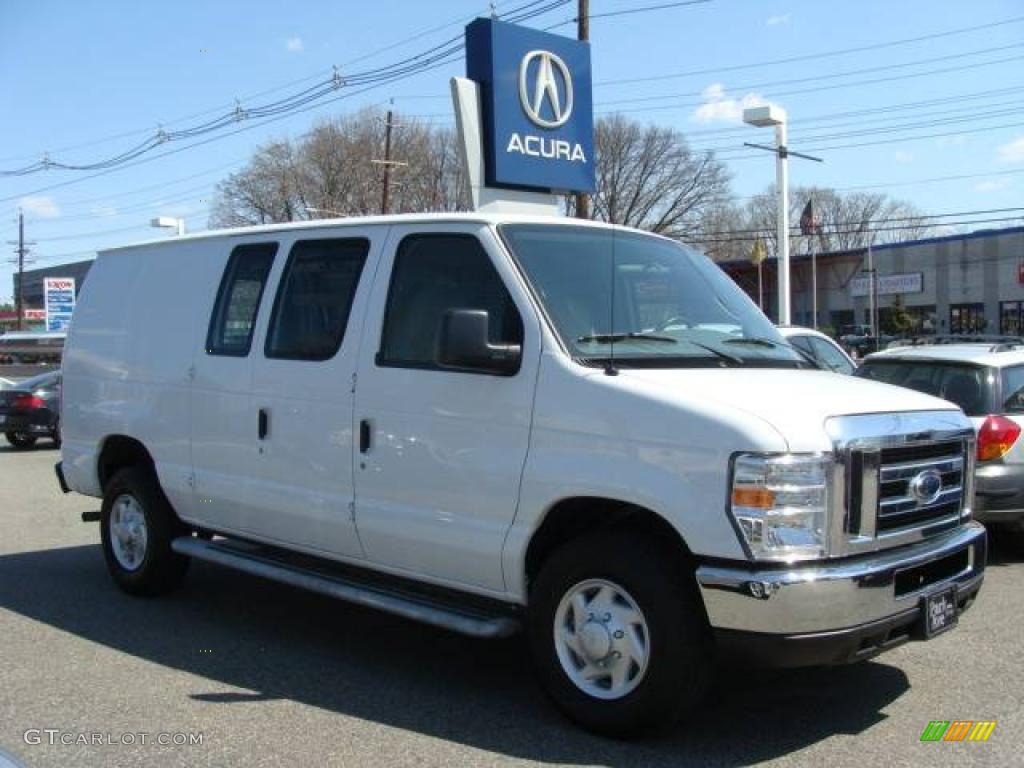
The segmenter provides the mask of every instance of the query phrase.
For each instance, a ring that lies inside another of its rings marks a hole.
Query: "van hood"
[[[675,395],[691,403],[703,401],[744,411],[769,423],[779,432],[792,451],[821,451],[830,448],[825,429],[826,420],[836,416],[885,413],[904,411],[959,411],[954,404],[913,390],[826,371],[721,368],[717,369],[620,369],[620,376],[637,385],[654,388],[662,397]]]

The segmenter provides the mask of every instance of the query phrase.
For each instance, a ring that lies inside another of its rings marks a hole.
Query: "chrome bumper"
[[[947,533],[912,545],[834,563],[774,568],[706,564],[697,568],[696,576],[711,626],[715,629],[788,636],[844,630],[920,611],[921,596],[955,584],[961,594],[976,592],[982,582],[986,556],[986,532],[982,525],[973,521]]]

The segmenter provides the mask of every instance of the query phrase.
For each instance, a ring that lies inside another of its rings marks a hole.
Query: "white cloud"
[[[304,44],[301,37],[296,36],[286,39],[285,46],[287,51],[295,53],[300,53],[304,51]]]
[[[1008,179],[990,179],[981,182],[975,185],[974,190],[980,192],[994,192],[1004,190],[1009,186],[1010,182]]]
[[[781,15],[775,15],[768,18],[766,22],[767,26],[772,26],[788,24],[791,18],[789,14],[783,14]]]
[[[99,217],[108,218],[117,216],[119,212],[117,208],[110,205],[101,204],[99,205],[95,205],[90,208],[90,212],[95,216]]]
[[[719,83],[714,83],[706,88],[702,93],[705,103],[696,109],[693,115],[693,119],[700,123],[723,122],[741,122],[743,110],[750,107],[766,105],[767,101],[758,93],[749,93],[739,98],[728,97],[723,85]]]
[[[56,218],[60,216],[60,209],[56,202],[50,196],[28,196],[20,199],[19,206],[26,212],[42,218]]]
[[[901,150],[896,150],[894,153],[894,159],[899,163],[904,164],[908,164],[914,161],[914,156],[912,153]]]
[[[1017,162],[1024,161],[1024,135],[1015,140],[998,148],[999,159],[1006,162]]]

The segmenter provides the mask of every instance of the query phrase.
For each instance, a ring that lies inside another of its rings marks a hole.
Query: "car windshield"
[[[584,363],[603,364],[613,357],[616,365],[627,367],[675,367],[709,365],[739,365],[753,367],[811,367],[784,339],[744,292],[707,257],[663,238],[623,230],[565,225],[502,225],[501,232],[569,352]]]

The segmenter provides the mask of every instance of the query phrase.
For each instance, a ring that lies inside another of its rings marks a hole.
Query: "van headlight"
[[[817,559],[828,557],[829,505],[828,481],[833,461],[829,456],[818,454],[741,454],[734,459],[729,510],[752,556],[757,560],[786,561]]]

